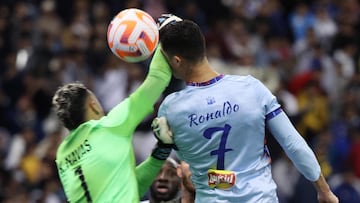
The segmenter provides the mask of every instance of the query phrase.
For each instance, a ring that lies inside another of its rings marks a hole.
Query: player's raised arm
[[[161,47],[158,43],[159,30],[160,26],[156,25],[151,16],[137,9],[130,9],[122,14],[116,16],[109,27],[110,31],[108,31],[108,40],[114,38],[114,36],[120,35],[120,38],[126,41],[128,40],[127,36],[123,32],[119,32],[120,29],[114,31],[113,25],[119,27],[121,23],[127,25],[128,21],[126,19],[141,15],[154,23],[150,23],[151,26],[147,25],[148,26],[147,30],[155,31],[148,33],[147,37],[139,37],[139,42],[131,45],[137,47],[137,50],[141,52],[140,56],[137,56],[138,53],[124,51],[120,44],[116,43],[118,40],[113,43],[109,43],[109,45],[114,54],[118,56],[121,59],[128,62],[139,62],[150,56],[154,49],[151,47],[155,46],[155,50],[150,64],[148,73],[144,81],[136,91],[129,96],[129,98],[124,101],[122,105],[126,107],[130,111],[125,112],[128,119],[125,121],[130,134],[142,120],[153,111],[154,105],[170,82],[172,72],[169,65],[161,51]],[[120,112],[117,110],[122,108],[115,107],[108,115],[112,120],[119,121],[108,123],[112,126],[119,124],[124,121],[117,118],[122,114],[124,118],[124,112]],[[141,43],[145,46],[149,45],[148,52],[143,53],[143,49],[139,46]],[[150,35],[155,33],[154,41],[150,40]],[[132,11],[139,13],[136,15],[130,15]],[[128,113],[130,112],[137,112],[135,113]],[[130,14],[126,13],[130,11]]]
[[[131,123],[137,123],[144,119],[146,115],[153,111],[153,107],[154,105],[170,82],[172,74],[171,68],[162,52],[161,48],[161,44],[159,44],[155,51],[149,67],[149,71],[147,76],[145,80],[139,88],[129,97],[130,101],[130,112],[134,110],[140,113],[134,114],[130,116]],[[182,21],[182,19],[176,16],[172,15],[162,15],[158,20],[158,26],[159,30],[166,25],[176,22]]]
[[[150,64],[149,71],[147,76],[145,80],[142,84],[129,98],[131,103],[130,110],[143,109],[143,111],[139,111],[139,114],[133,115],[134,119],[137,120],[137,119],[141,120],[148,114],[153,111],[154,105],[170,82],[171,76],[171,71],[170,67],[165,58],[161,52],[161,48],[162,47],[158,46]]]
[[[169,64],[167,60],[162,52],[161,44],[159,44],[155,51],[149,67],[149,71],[147,76],[145,80],[139,88],[129,97],[130,101],[130,112],[135,111],[140,112],[136,114],[130,115],[132,123],[137,123],[141,121],[148,114],[153,111],[154,105],[170,82],[172,74],[172,71]],[[182,21],[182,19],[176,16],[167,14],[161,16],[158,20],[158,30],[162,29],[165,25],[170,24],[177,22]]]

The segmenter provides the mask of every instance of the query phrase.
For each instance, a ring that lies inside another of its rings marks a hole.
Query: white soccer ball
[[[133,8],[123,10],[116,15],[110,23],[108,27],[107,34],[107,39],[108,45],[112,52],[119,58],[125,61],[130,63],[134,63],[142,61],[150,57],[155,50],[157,46],[159,39],[159,31],[156,23],[152,17],[149,14],[142,10]]]

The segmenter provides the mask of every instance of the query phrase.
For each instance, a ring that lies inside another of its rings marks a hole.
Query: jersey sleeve
[[[150,65],[149,72],[147,76],[144,81],[136,91],[132,93],[129,97],[112,109],[108,114],[105,119],[104,124],[111,127],[115,127],[121,125],[126,126],[129,133],[133,132],[138,124],[148,115],[154,110],[154,105],[170,82],[171,76],[171,70],[169,66],[159,48],[158,48],[155,53],[152,61]]]
[[[270,131],[282,147],[287,155],[293,163],[298,170],[310,181],[314,181],[318,180],[321,171],[320,166],[317,160],[315,155],[304,139],[302,137],[295,128],[287,116],[283,111],[280,112],[277,110],[276,116],[271,116],[272,118],[267,120],[267,125]]]
[[[261,103],[261,105],[265,107],[265,115],[279,108],[280,106],[276,98],[272,93],[263,83],[258,80],[254,78],[254,83],[255,91],[259,94],[256,94],[260,97],[258,98]]]
[[[165,162],[165,160],[159,160],[154,158],[150,156],[143,162],[136,167],[136,172],[135,170],[138,186],[139,196],[140,198],[147,192],[151,185],[154,180],[158,174],[162,166]]]

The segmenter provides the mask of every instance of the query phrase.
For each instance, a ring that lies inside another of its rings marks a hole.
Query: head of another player
[[[77,128],[81,124],[89,120],[95,119],[93,120],[99,119],[105,115],[103,109],[95,95],[87,88],[81,83],[77,82],[64,85],[58,89],[53,97],[53,105],[55,112],[59,119],[69,131]]]
[[[204,36],[200,28],[197,24],[192,21],[188,20],[182,20],[174,23],[170,23],[166,25],[160,29],[160,42],[163,52],[169,63],[172,68],[174,76],[178,78],[183,79],[189,74],[196,68],[206,61],[206,55],[205,51],[206,49]]]
[[[153,200],[150,202],[157,202],[168,201],[173,200],[179,198],[179,193],[181,186],[181,180],[179,176],[177,174],[177,170],[178,164],[174,159],[170,158],[168,158],[162,167],[160,171],[150,187],[151,200]]]

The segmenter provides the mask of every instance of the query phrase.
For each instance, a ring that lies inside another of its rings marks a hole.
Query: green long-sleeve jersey
[[[115,107],[105,116],[99,120],[91,120],[84,123],[70,133],[63,141],[58,148],[56,160],[59,176],[69,202],[94,202],[107,203],[111,202],[122,203],[138,203],[140,198],[147,190],[158,173],[161,167],[164,162],[150,157],[137,167],[135,165],[135,158],[132,145],[132,136],[138,124],[148,115],[153,111],[153,106],[170,81],[171,76],[171,72],[168,66],[164,67],[164,59],[158,63],[162,66],[150,65],[150,69],[147,77],[141,86],[132,94],[126,99]],[[158,54],[158,49],[154,57]]]

